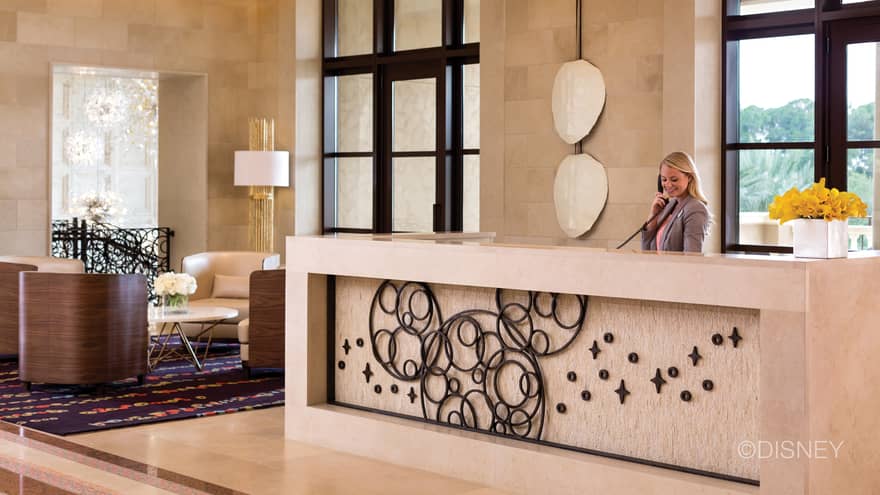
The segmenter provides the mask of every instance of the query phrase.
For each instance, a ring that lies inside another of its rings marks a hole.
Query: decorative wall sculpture
[[[575,154],[565,158],[557,171],[554,186],[554,202],[558,223],[569,238],[576,238],[588,232],[604,208],[608,186],[604,168],[593,156],[581,155],[581,142],[592,130],[604,108],[606,93],[604,79],[600,70],[589,62],[582,59],[582,9],[581,0],[577,0],[575,14],[577,21],[577,60],[563,64],[556,75],[552,91],[552,109],[556,131],[566,143],[575,144]]]
[[[552,109],[555,127],[558,134],[566,143],[573,144],[579,142],[588,135],[596,123],[603,109],[606,95],[604,80],[600,70],[585,59],[565,63],[556,74],[552,91]]]
[[[737,458],[735,447],[742,439],[757,438],[758,341],[750,337],[758,326],[756,311],[534,292],[340,277],[335,279],[334,351],[331,402],[416,418],[438,424],[552,444],[613,457],[751,483],[758,479],[758,460]],[[704,442],[719,444],[706,455]]]
[[[589,231],[604,208],[608,193],[608,182],[604,166],[587,153],[576,155],[568,155],[559,166],[554,183],[554,201],[558,224],[569,238],[579,237]]]
[[[370,317],[370,338],[373,356],[391,376],[399,380],[420,383],[422,416],[442,423],[536,439],[540,439],[544,420],[544,382],[539,359],[560,352],[570,345],[583,327],[587,304],[586,296],[569,296],[577,299],[580,311],[572,321],[562,321],[556,294],[528,293],[527,302],[518,302],[506,297],[501,289],[496,290],[494,311],[477,309],[465,310],[443,320],[440,306],[427,284],[409,282],[400,284],[384,281],[373,298]],[[540,328],[535,325],[538,317],[546,319],[552,318],[553,326]],[[392,317],[393,329],[381,327],[389,321],[383,315]]]
[[[577,153],[566,157],[558,168],[554,184],[554,201],[558,223],[569,238],[576,238],[588,232],[604,208],[608,192],[607,178],[602,164],[590,155]],[[560,137],[569,144],[578,143],[589,134],[601,114],[605,100],[605,86],[600,70],[585,60],[565,63],[557,73],[553,86],[552,107],[556,130]]]

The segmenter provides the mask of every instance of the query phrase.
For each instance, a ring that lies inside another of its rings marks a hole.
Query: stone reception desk
[[[880,426],[880,364],[880,256],[863,252],[842,260],[804,260],[783,256],[702,256],[627,252],[568,247],[508,245],[448,234],[420,239],[416,236],[289,237],[287,245],[286,437],[474,481],[519,493],[728,493],[769,494],[870,493],[880,487],[880,445],[875,444]]]

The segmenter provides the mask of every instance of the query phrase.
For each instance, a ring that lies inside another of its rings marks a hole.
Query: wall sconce
[[[274,187],[289,187],[289,153],[285,151],[274,151],[274,120],[265,118],[250,118],[249,123],[250,151],[235,151],[234,168],[234,186],[250,186],[249,219],[249,245],[252,250],[262,252],[274,252]]]

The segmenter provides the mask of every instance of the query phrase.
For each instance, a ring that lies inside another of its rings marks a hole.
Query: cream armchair
[[[239,316],[216,326],[213,332],[213,338],[230,339],[238,339],[238,323],[242,320],[247,319],[249,314],[249,278],[252,272],[259,270],[274,269],[280,265],[280,255],[275,253],[240,251],[219,251],[194,254],[183,258],[182,263],[182,272],[190,274],[196,279],[198,286],[196,291],[189,299],[189,306],[216,306],[229,307],[239,311]],[[181,326],[187,335],[195,335],[201,329],[201,325],[185,324]]]

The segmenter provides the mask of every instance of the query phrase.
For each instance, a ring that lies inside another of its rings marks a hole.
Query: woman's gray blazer
[[[702,246],[705,238],[708,233],[709,223],[709,213],[707,207],[699,200],[691,196],[687,196],[674,205],[670,202],[658,217],[654,228],[642,232],[642,250],[657,250],[655,242],[657,229],[670,214],[675,215],[670,220],[663,233],[663,238],[660,243],[660,250],[667,251],[702,252]]]

